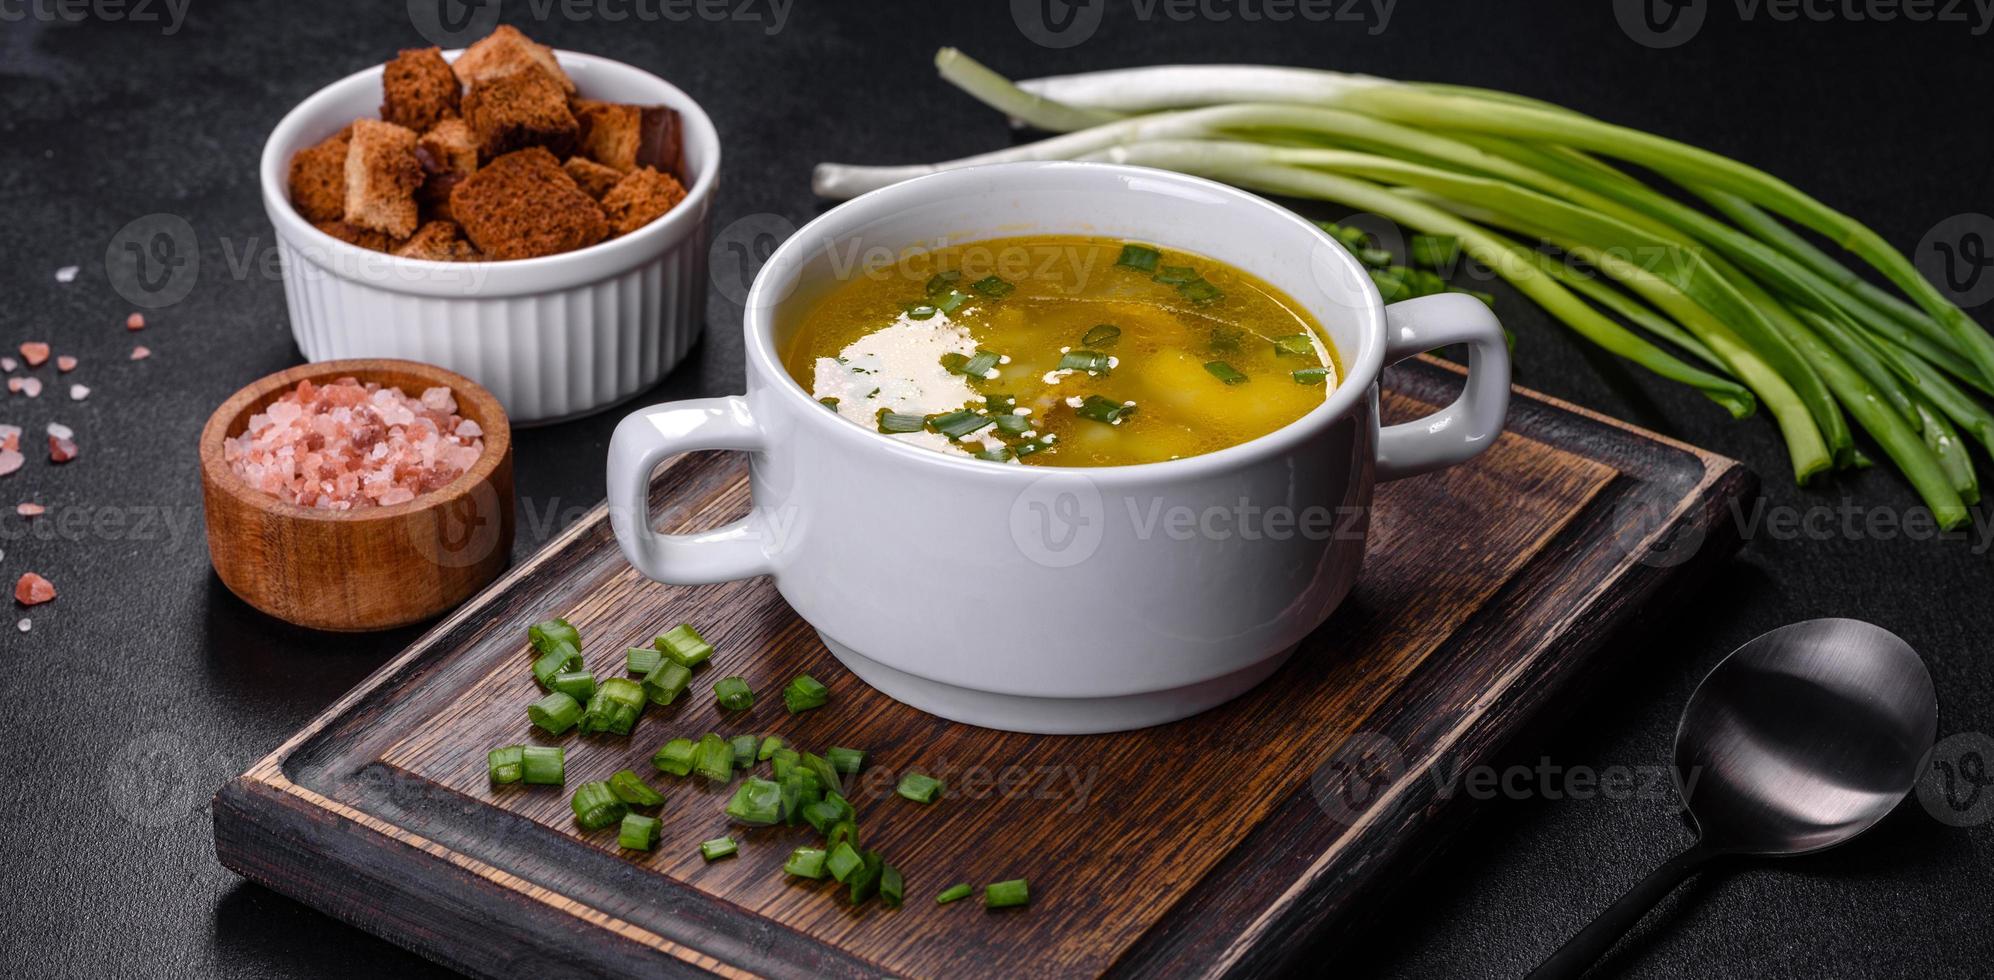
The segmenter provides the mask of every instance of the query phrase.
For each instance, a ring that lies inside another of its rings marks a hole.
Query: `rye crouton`
[[[412,237],[393,250],[393,254],[400,257],[439,261],[475,261],[482,257],[475,248],[463,238],[459,226],[449,220],[435,220],[423,224]]]
[[[599,202],[625,175],[613,168],[581,156],[570,157],[562,167],[586,193]]]
[[[607,222],[599,205],[583,191],[544,147],[532,147],[499,157],[458,184],[451,197],[451,210],[473,244],[488,258],[498,260],[521,259],[555,254],[594,245],[608,235]]]
[[[346,187],[345,169],[351,130],[350,126],[318,144],[297,152],[290,162],[288,184],[291,202],[302,217],[313,223],[342,220],[344,214]]]
[[[573,102],[573,112],[580,126],[576,152],[624,173],[648,166],[675,177],[681,176],[682,137],[678,112],[663,106],[641,106],[582,99]]]
[[[463,119],[453,118],[442,121],[419,138],[415,153],[427,176],[418,192],[418,201],[426,216],[449,220],[448,199],[457,183],[476,170],[479,158],[477,140]]]
[[[323,232],[349,244],[376,251],[390,252],[399,244],[398,240],[380,232],[359,227],[343,221],[314,222],[314,226]]]
[[[457,114],[460,97],[460,85],[456,75],[442,58],[438,47],[420,49],[404,49],[385,66],[383,74],[383,101],[380,111],[381,119],[420,132],[430,129],[440,121]]]
[[[417,134],[403,126],[364,118],[354,122],[346,163],[345,222],[402,239],[416,231],[419,209],[414,193],[423,181],[423,170],[416,154]]]
[[[481,154],[488,160],[530,146],[544,146],[558,156],[566,156],[580,128],[557,81],[543,71],[526,70],[473,84],[462,103],[463,116],[478,140]]]
[[[564,94],[575,92],[575,85],[560,67],[550,48],[536,43],[515,28],[502,24],[490,34],[465,50],[451,68],[467,88],[485,82],[533,68],[542,70],[560,84]]]
[[[639,146],[636,164],[640,167],[649,166],[684,183],[687,177],[683,165],[683,141],[681,119],[677,111],[663,106],[647,106],[642,109]]]
[[[628,235],[668,212],[685,198],[687,192],[675,177],[645,166],[624,176],[602,200],[602,207],[614,236]]]
[[[582,99],[577,99],[572,108],[580,126],[576,151],[596,162],[622,173],[628,173],[637,167],[642,111],[639,106]]]

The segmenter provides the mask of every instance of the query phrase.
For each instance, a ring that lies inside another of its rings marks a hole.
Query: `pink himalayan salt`
[[[7,382],[8,390],[13,393],[22,393],[30,397],[37,397],[41,390],[42,384],[40,380],[32,377],[10,377]]]
[[[137,312],[134,312],[128,315],[125,325],[128,330],[133,331],[142,330],[146,325],[146,321],[143,315]]]
[[[19,438],[22,431],[20,427],[10,425],[0,424],[0,449],[17,451],[19,447]]]
[[[12,357],[0,356],[0,371],[12,372],[19,366],[18,361]]]
[[[468,434],[449,388],[430,388],[414,399],[395,389],[344,377],[323,387],[306,380],[250,419],[246,432],[224,442],[224,457],[234,472],[255,488],[289,503],[334,510],[402,503],[448,484],[474,465],[482,454],[481,430]]]
[[[40,516],[46,512],[46,508],[42,505],[35,503],[25,502],[17,505],[16,511],[19,516],[26,517]]]
[[[26,572],[18,579],[15,589],[15,600],[23,606],[33,606],[53,600],[57,597],[56,589],[47,579],[33,572]]]
[[[69,355],[60,355],[56,358],[58,371],[62,373],[67,373],[75,369],[78,364],[78,360],[75,356]]]
[[[129,359],[133,361],[143,360],[151,355],[151,351],[145,345],[139,345],[134,347],[130,355]]]
[[[71,439],[50,434],[47,439],[50,461],[57,464],[65,463],[74,459],[79,455],[78,445]]]
[[[19,346],[19,350],[25,363],[31,367],[38,366],[47,360],[51,349],[46,342],[24,342]]]
[[[0,476],[5,476],[17,471],[24,465],[25,456],[14,449],[0,449]]]
[[[70,397],[74,401],[81,401],[87,398],[91,394],[91,389],[87,386],[79,383],[70,385],[69,393]]]

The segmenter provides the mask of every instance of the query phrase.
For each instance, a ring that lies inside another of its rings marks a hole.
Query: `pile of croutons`
[[[503,25],[448,64],[436,47],[404,50],[384,68],[380,119],[358,119],[322,143],[298,152],[291,161],[288,191],[298,212],[322,231],[351,244],[408,258],[442,261],[513,260],[568,252],[633,232],[674,208],[684,198],[679,117],[672,109],[582,99],[548,48]]]

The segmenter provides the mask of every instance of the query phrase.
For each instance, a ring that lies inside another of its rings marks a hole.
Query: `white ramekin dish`
[[[868,194],[821,215],[778,248],[756,278],[745,306],[747,394],[658,405],[630,415],[614,432],[608,462],[609,517],[625,556],[645,575],[672,584],[698,584],[765,574],[846,667],[889,696],[943,717],[999,729],[1049,733],[1113,731],[1172,721],[1219,704],[1268,677],[1349,593],[1362,560],[1375,484],[1463,462],[1489,446],[1504,424],[1510,369],[1502,328],[1485,303],[1464,294],[1435,295],[1386,306],[1360,263],[1318,228],[1266,200],[1204,179],[1138,167],[1089,163],[1014,163],[933,174]],[[785,370],[779,353],[809,308],[856,268],[851,257],[1027,234],[1086,234],[1153,243],[1203,254],[1263,278],[1316,316],[1339,352],[1344,378],[1321,406],[1273,433],[1205,455],[1141,465],[1063,468],[991,463],[937,452],[873,433],[820,406]],[[727,448],[749,453],[753,508],[741,522],[688,536],[656,533],[645,508],[653,467],[675,453]],[[1468,383],[1456,403],[1414,422],[1380,426],[1378,380],[1385,364],[1455,342],[1471,345]]]
[[[681,115],[689,194],[674,210],[632,234],[569,253],[509,262],[449,263],[400,258],[351,245],[315,229],[290,204],[287,183],[290,158],[361,117],[377,118],[381,97],[381,65],[357,72],[320,90],[283,117],[266,142],[259,167],[263,202],[276,233],[294,338],[307,359],[400,358],[439,365],[478,381],[501,401],[515,425],[549,422],[598,411],[640,393],[677,365],[696,340],[703,325],[711,208],[720,167],[720,143],[709,117],[687,94],[647,71],[603,58],[557,50],[556,57],[586,98],[670,107]]]

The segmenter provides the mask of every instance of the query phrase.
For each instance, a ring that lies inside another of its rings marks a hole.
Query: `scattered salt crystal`
[[[0,476],[8,475],[18,470],[23,466],[25,457],[17,451],[10,449],[0,449]]]
[[[89,396],[91,389],[88,387],[79,383],[71,385],[69,391],[70,396],[73,401],[79,401],[83,400]]]
[[[31,377],[20,378],[19,391],[31,398],[38,397],[43,385],[39,379]],[[10,379],[10,388],[12,388],[14,379]]]
[[[19,350],[26,364],[31,367],[38,366],[46,361],[50,353],[50,346],[44,342],[24,342],[19,346]]]
[[[65,373],[74,370],[78,363],[77,357],[69,355],[58,355],[57,360],[58,372]]]
[[[306,381],[251,417],[244,432],[224,443],[224,458],[232,470],[255,488],[287,502],[324,509],[343,510],[407,502],[450,483],[476,463],[484,449],[478,424],[455,414],[457,404],[449,388],[430,388],[414,398],[394,388],[343,378],[325,386]]]
[[[0,356],[0,371],[12,372],[18,368],[19,363],[15,358],[4,356]]]
[[[24,517],[32,517],[41,515],[46,512],[46,508],[42,505],[35,503],[25,502],[17,505],[16,510],[18,515]]]
[[[23,606],[33,606],[53,600],[57,597],[56,589],[47,579],[33,572],[26,572],[21,575],[17,582],[14,593],[16,601]]]
[[[68,427],[60,423],[54,422],[49,422],[45,428],[45,433],[50,436],[67,439],[74,438],[74,431]]]
[[[142,345],[138,345],[133,348],[129,359],[133,361],[143,360],[151,355],[151,351],[146,347]]]
[[[47,440],[51,462],[59,464],[68,462],[76,458],[79,454],[78,446],[72,439],[50,435]]]
[[[55,278],[58,283],[69,283],[75,280],[80,270],[78,266],[71,265],[59,268],[55,273]]]
[[[10,393],[19,393],[22,389],[23,378],[18,377],[9,377],[7,380],[7,387]]]
[[[30,631],[32,627],[31,619],[24,617],[17,623],[17,628],[20,632],[25,633]]]
[[[19,437],[22,431],[19,426],[0,424],[0,449],[13,450],[19,450]]]
[[[125,322],[126,328],[131,331],[142,330],[146,325],[145,317],[141,313],[133,312],[127,318]]]

